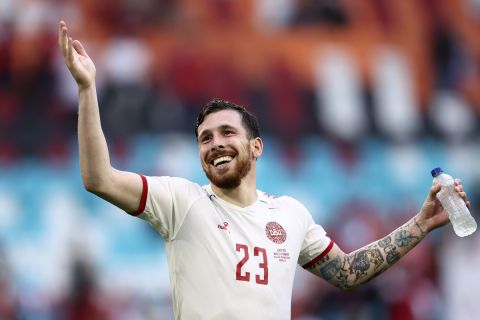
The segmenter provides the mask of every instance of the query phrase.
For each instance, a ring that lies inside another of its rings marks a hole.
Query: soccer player
[[[289,319],[291,315],[291,299],[294,276],[297,264],[341,289],[352,289],[370,280],[390,267],[422,240],[430,231],[448,223],[448,218],[436,197],[441,185],[432,186],[419,213],[385,237],[351,253],[345,253],[327,235],[322,227],[314,222],[308,210],[296,200],[287,196],[273,197],[256,189],[256,161],[262,155],[263,145],[256,118],[242,107],[226,101],[214,100],[207,104],[200,114],[195,128],[202,168],[210,181],[210,185],[202,186],[179,177],[150,177],[118,170],[111,166],[107,145],[101,126],[95,84],[96,69],[81,43],[69,37],[66,24],[62,21],[59,25],[59,45],[67,66],[78,85],[79,103],[78,133],[81,175],[86,189],[126,211],[147,221],[165,240],[173,299],[174,312],[177,319]],[[471,207],[461,183],[457,179],[455,188],[469,207]]]

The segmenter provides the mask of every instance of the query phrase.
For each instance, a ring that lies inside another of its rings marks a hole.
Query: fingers
[[[470,209],[471,208],[471,204],[467,197],[465,193],[463,192],[464,193],[460,193],[460,195],[464,201],[467,207],[468,208]]]
[[[88,53],[87,55],[86,51],[80,41],[76,40],[74,40],[73,43],[73,47],[76,51],[78,53],[83,56],[88,57]]]
[[[430,189],[429,193],[429,197],[432,201],[433,200],[436,198],[436,194],[441,190],[441,184],[437,183],[438,184],[434,184]]]
[[[67,57],[68,53],[68,46],[67,29],[66,25],[64,21],[60,21],[59,25],[58,34],[58,41],[59,47],[64,57]]]
[[[70,66],[73,62],[74,57],[73,56],[73,39],[70,37],[68,37],[67,52],[66,60],[68,65]]]
[[[59,27],[59,40],[58,38],[59,45],[67,65],[73,64],[74,55],[74,51],[84,56],[87,56],[86,51],[78,40],[74,40],[68,36],[68,30],[65,22],[60,20]]]
[[[464,190],[463,186],[460,179],[456,179],[454,180],[455,190],[460,196],[464,201],[467,207],[470,208],[471,208],[471,204],[465,191]]]
[[[455,179],[454,182],[455,190],[458,192],[463,192],[464,190],[463,186],[460,179]]]
[[[460,192],[459,188],[455,188],[455,189],[459,195],[464,201],[467,207],[470,208],[471,205],[467,195],[466,192],[463,191],[463,187]]]

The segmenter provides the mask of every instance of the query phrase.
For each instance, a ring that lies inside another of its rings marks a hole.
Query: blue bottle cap
[[[439,167],[434,168],[432,171],[431,169],[431,174],[433,178],[434,176],[434,178],[441,174],[442,172],[443,174],[443,170]]]

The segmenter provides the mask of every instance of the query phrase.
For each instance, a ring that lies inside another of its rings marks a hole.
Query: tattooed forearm
[[[360,250],[354,253],[353,258],[349,267],[349,273],[355,275],[355,280],[359,280],[363,277],[368,275],[368,271],[371,269],[372,265],[375,272],[381,265],[384,260],[383,256],[378,248],[370,248],[365,250]]]
[[[310,270],[314,270],[319,268],[321,266],[327,265],[329,264],[325,264],[333,258],[329,255],[326,255],[318,261],[309,267]]]
[[[421,237],[424,237],[427,233],[427,231],[423,230],[419,224],[416,217],[414,217],[413,220],[413,222],[420,232]]]
[[[385,255],[387,263],[390,265],[392,265],[396,262],[401,258],[401,254],[397,251],[397,247],[392,243],[391,234],[383,239],[377,242],[377,244]]]
[[[344,289],[349,289],[348,278],[348,265],[350,265],[350,259],[348,255],[344,255],[341,257],[337,256],[330,262],[320,268],[320,274],[324,279],[333,283],[338,287]]]
[[[321,276],[328,281],[334,278],[337,274],[341,272],[342,266],[343,266],[345,262],[341,260],[339,256],[336,256],[333,260],[325,265],[321,268],[320,269]]]
[[[362,280],[369,277],[369,270],[372,269],[375,274],[383,271],[381,267],[385,259],[381,252],[378,248],[372,246],[362,250],[360,250],[349,255],[337,256],[331,261],[322,266],[320,270],[321,275],[325,280],[334,282],[337,287],[344,289],[348,289],[353,287],[355,283],[361,283]],[[355,276],[353,280],[349,279],[351,276]]]
[[[311,271],[342,289],[351,289],[369,281],[389,268],[423,239],[426,234],[419,226],[415,218],[413,218],[392,233],[378,241],[364,247],[349,254],[344,253],[331,256],[330,254],[326,255],[317,265],[313,266]]]
[[[400,230],[395,233],[395,244],[400,247],[404,247],[407,246],[416,240],[420,239],[418,238],[420,237],[412,235],[406,230]]]

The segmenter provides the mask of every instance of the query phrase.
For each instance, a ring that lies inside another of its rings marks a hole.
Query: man
[[[173,297],[174,312],[177,319],[289,319],[293,279],[297,263],[341,289],[351,289],[363,284],[390,267],[424,238],[428,232],[447,223],[448,219],[436,197],[441,185],[432,186],[425,202],[419,213],[386,237],[348,254],[344,253],[327,235],[320,225],[315,224],[309,212],[297,201],[289,197],[272,197],[256,189],[256,160],[261,156],[263,149],[256,118],[243,108],[232,103],[219,100],[211,101],[199,115],[196,130],[201,166],[212,184],[203,187],[182,178],[168,177],[147,177],[111,168],[106,141],[101,128],[95,85],[95,67],[80,42],[68,37],[66,24],[62,21],[59,26],[59,44],[67,66],[78,85],[79,103],[78,137],[79,141],[81,173],[85,188],[126,211],[147,221],[165,239]],[[469,207],[470,205],[461,184],[458,180],[455,188]]]

